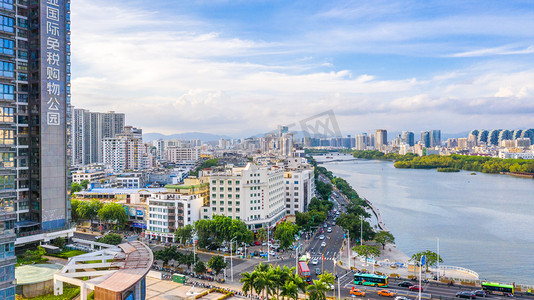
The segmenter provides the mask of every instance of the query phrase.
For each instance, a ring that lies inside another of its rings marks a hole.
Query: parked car
[[[384,289],[382,290],[380,290],[376,293],[380,296],[389,297],[394,297],[394,293],[388,290]]]
[[[261,245],[261,242],[260,241],[256,241],[255,240],[254,245],[259,246]]]
[[[413,285],[413,283],[408,281],[403,281],[404,282],[400,282],[398,285],[398,286],[403,287],[409,287]]]
[[[366,294],[365,291],[361,291],[360,289],[357,289],[353,287],[350,291],[349,293],[352,295],[357,296],[365,297]]]
[[[318,259],[313,259],[311,262],[312,265],[317,265],[318,263]]]
[[[326,246],[326,242],[322,242],[321,245],[321,247],[325,247]]]
[[[409,290],[416,291],[423,291],[423,287],[419,285],[413,285],[409,287]]]
[[[456,297],[461,298],[475,299],[476,297],[475,293],[468,291],[464,291],[462,292],[458,292],[456,293]]]
[[[321,275],[322,273],[320,268],[316,268],[315,270],[315,274],[317,275]]]
[[[473,291],[473,292],[476,296],[477,297],[486,297],[487,295],[487,293],[483,290],[475,290],[477,291]]]

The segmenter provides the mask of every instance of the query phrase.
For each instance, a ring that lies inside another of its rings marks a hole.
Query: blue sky
[[[290,124],[333,108],[343,134],[355,134],[382,128],[393,131],[438,129],[451,133],[478,128],[534,128],[534,4],[529,1],[221,1],[186,1],[79,0],[72,4],[72,25],[73,105],[97,111],[115,110],[127,113],[127,123],[151,132],[172,133],[195,131],[241,136],[269,131],[280,124]]]

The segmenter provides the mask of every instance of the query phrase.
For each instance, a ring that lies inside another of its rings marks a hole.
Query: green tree
[[[103,207],[103,203],[95,199],[90,200],[92,201],[80,201],[78,205],[77,206],[76,210],[79,217],[84,220],[89,220],[92,224],[92,222],[98,215],[99,210]]]
[[[286,281],[281,288],[281,292],[280,294],[281,296],[296,300],[298,299],[298,286],[292,281]]]
[[[383,245],[383,249],[385,249],[385,245],[389,243],[393,244],[395,241],[394,235],[389,232],[385,231],[379,231],[375,236],[375,241]]]
[[[215,271],[216,276],[218,276],[221,270],[222,270],[227,267],[227,264],[224,260],[222,256],[212,256],[209,260],[207,264],[209,268],[210,268],[214,271]]]
[[[77,223],[80,221],[80,217],[78,213],[77,209],[80,203],[81,202],[77,199],[71,199],[71,217],[73,221]]]
[[[336,219],[336,224],[340,226],[345,230],[348,230],[351,238],[355,239],[359,239],[361,231],[363,226],[363,240],[371,240],[374,238],[375,234],[370,224],[366,220],[361,221],[359,215],[349,214],[343,213]]]
[[[372,257],[378,257],[380,254],[380,250],[375,246],[365,245],[361,245],[353,248],[354,251],[360,256],[365,257],[365,258],[367,262],[367,258]]]
[[[193,269],[194,272],[198,274],[204,274],[206,271],[207,270],[205,265],[202,261],[198,260],[197,261]]]
[[[57,237],[51,241],[51,244],[57,247],[62,248],[66,245],[66,241],[65,238],[61,237]]]
[[[170,260],[178,260],[178,253],[181,254],[177,250],[176,246],[170,246],[172,247],[167,247],[161,250],[157,250],[153,252],[154,258],[154,259],[158,260],[162,260],[164,265],[167,265]]]
[[[284,221],[284,222],[279,223],[276,227],[274,234],[274,239],[279,240],[280,242],[280,248],[283,249],[287,249],[291,247],[295,241],[295,236],[298,232],[298,226],[288,222]]]
[[[428,250],[420,252],[419,252],[412,255],[411,260],[419,264],[423,255],[425,256],[425,265],[427,273],[428,271],[429,266],[437,266],[438,260],[439,258],[439,262],[442,263],[443,259],[436,253],[432,251]]]
[[[326,282],[320,279],[318,280],[313,280],[313,284],[308,286],[307,291],[308,291],[309,299],[312,300],[326,300],[326,293],[329,289],[329,287]]]
[[[253,273],[245,272],[241,274],[242,276],[240,280],[242,284],[242,291],[246,294],[244,295],[249,295],[249,291],[250,293],[250,297],[252,300],[252,291],[254,290],[256,277],[257,273],[251,272]]]
[[[82,189],[81,185],[77,183],[73,182],[72,184],[71,182],[71,195],[73,195],[77,192],[80,192]]]
[[[110,224],[115,224],[116,227],[121,227],[126,223],[128,218],[126,211],[123,206],[119,204],[114,202],[110,202],[105,204],[98,212],[98,216],[100,217],[103,222]]]
[[[121,235],[113,233],[109,233],[103,237],[99,238],[97,241],[101,243],[113,245],[117,245],[121,243],[123,239]]]
[[[189,224],[179,228],[175,231],[175,235],[177,239],[180,243],[185,245],[186,244],[190,241],[193,236],[194,230],[194,226]]]
[[[316,188],[322,199],[327,200],[329,197],[333,189],[331,184],[322,182],[323,181],[317,180],[316,183]]]

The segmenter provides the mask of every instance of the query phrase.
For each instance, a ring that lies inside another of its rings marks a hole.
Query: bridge
[[[353,158],[349,159],[334,159],[322,161],[316,161],[317,164],[321,164],[333,162],[340,162],[351,161],[355,161],[359,159],[357,158]]]

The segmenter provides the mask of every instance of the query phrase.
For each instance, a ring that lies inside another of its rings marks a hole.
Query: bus
[[[371,274],[360,273],[356,273],[355,275],[354,273],[354,283],[358,285],[365,285],[379,287],[387,287],[388,285],[388,277],[379,275]]]
[[[311,284],[311,273],[309,268],[306,262],[304,261],[299,261],[298,266],[298,272],[301,277],[309,284]]]
[[[495,292],[496,293],[506,295],[513,295],[514,293],[514,287],[513,285],[509,285],[497,283],[487,282],[483,282],[481,283],[482,287],[482,291],[483,290],[490,293],[490,294]]]

